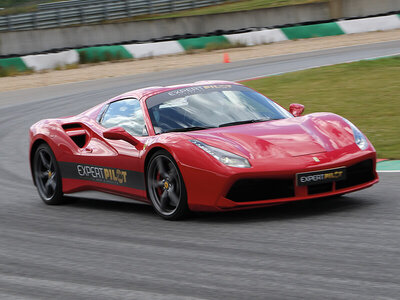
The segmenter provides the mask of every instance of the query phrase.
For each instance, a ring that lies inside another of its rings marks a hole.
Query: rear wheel
[[[61,204],[65,202],[62,191],[61,175],[59,169],[59,167],[54,154],[50,147],[46,144],[41,144],[36,150],[34,155],[33,166],[33,173],[36,186],[39,194],[41,198],[46,204],[53,205]]]
[[[165,219],[172,220],[180,219],[187,215],[188,211],[187,199],[187,195],[182,176],[174,159],[167,151],[161,150],[153,155],[148,165],[147,172],[147,188],[148,194],[155,210],[159,215]]]

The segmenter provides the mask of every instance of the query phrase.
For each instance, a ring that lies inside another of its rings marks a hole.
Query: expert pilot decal
[[[104,182],[102,181],[119,184],[126,183],[127,181],[127,171],[122,170],[118,169],[106,168],[94,166],[82,165],[77,165],[77,169],[79,176],[84,177],[89,177],[94,180]]]
[[[144,189],[144,182],[140,179],[143,177],[143,173],[126,170],[121,169],[90,165],[79,164],[64,162],[59,162],[61,170],[63,177],[67,178],[85,180],[94,181],[113,185],[129,187],[137,189]]]
[[[339,169],[323,170],[324,171],[310,172],[297,174],[297,182],[299,186],[308,185],[312,185],[330,182],[334,181],[338,181],[346,179],[346,168],[337,168]]]

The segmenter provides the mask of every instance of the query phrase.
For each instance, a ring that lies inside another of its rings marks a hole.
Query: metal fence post
[[[107,20],[107,2],[103,2],[103,20]]]
[[[149,0],[147,1],[148,5],[148,14],[152,14],[153,10],[152,5],[152,0]]]
[[[60,26],[61,26],[61,16],[60,9],[58,9],[56,10],[57,18],[57,25]]]
[[[10,15],[6,15],[7,25],[8,30],[11,30],[12,29],[11,18],[10,20]]]
[[[79,9],[80,23],[81,24],[85,23],[84,22],[84,18],[82,6],[78,6],[80,7],[77,9]]]
[[[37,29],[37,12],[33,12],[31,18],[32,16],[31,21],[32,19],[32,25],[31,27],[35,29]]]
[[[130,5],[129,4],[129,0],[125,0],[125,5],[128,18],[129,16],[130,18],[132,14],[131,13]]]

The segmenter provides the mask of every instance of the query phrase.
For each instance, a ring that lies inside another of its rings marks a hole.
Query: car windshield
[[[147,99],[147,108],[156,134],[177,131],[186,131],[229,126],[274,120],[293,117],[287,111],[266,97],[245,86],[224,84],[212,85],[196,86],[174,90],[158,94]]]

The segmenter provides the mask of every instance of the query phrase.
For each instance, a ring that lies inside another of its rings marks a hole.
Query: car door
[[[143,164],[141,157],[143,150],[139,147],[137,148],[128,142],[121,140],[112,140],[104,138],[102,133],[109,128],[118,127],[123,127],[130,134],[145,144],[148,135],[143,112],[140,105],[140,102],[136,99],[129,98],[111,102],[104,110],[96,124],[93,124],[92,128],[102,139],[92,139],[82,151],[83,158],[86,163],[78,171],[81,175],[96,176],[96,183],[92,183],[97,187],[120,194],[124,194],[138,198],[145,198],[145,185],[143,169]],[[89,169],[93,166],[99,169]]]

